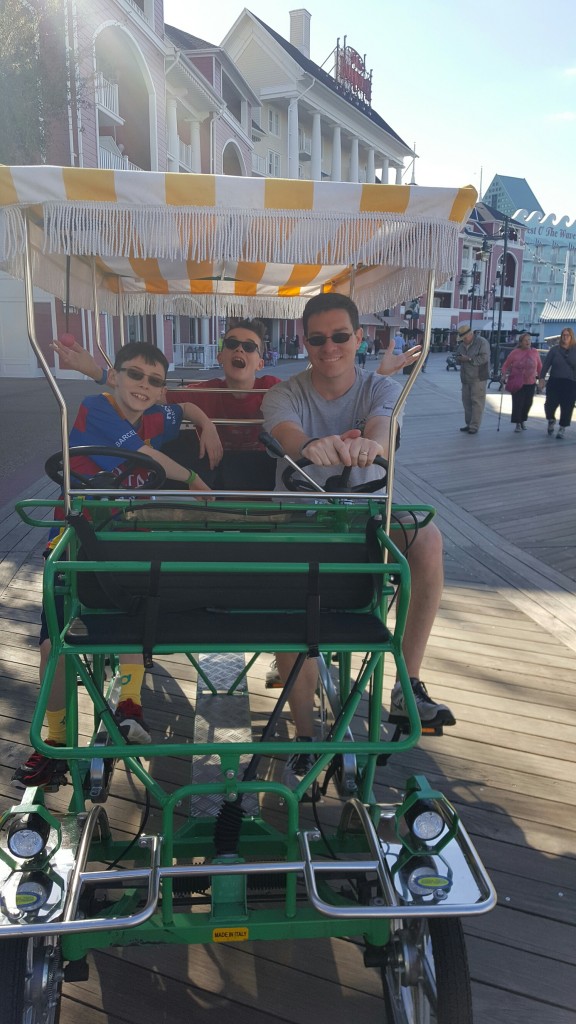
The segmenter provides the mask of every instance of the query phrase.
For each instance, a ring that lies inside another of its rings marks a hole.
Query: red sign
[[[338,82],[344,86],[355,95],[362,98],[370,105],[371,99],[371,89],[372,85],[371,76],[367,74],[365,63],[361,56],[349,45],[337,50],[337,67],[336,72]]]

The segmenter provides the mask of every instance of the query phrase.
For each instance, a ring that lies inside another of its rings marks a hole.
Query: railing
[[[267,163],[265,157],[259,155],[253,152],[252,155],[252,172],[259,175],[266,176],[267,172]]]
[[[139,171],[143,169],[132,162],[125,156],[121,154],[116,154],[99,145],[99,167],[103,169],[120,170],[135,170]]]
[[[117,116],[119,116],[119,104],[118,85],[110,82],[106,80],[101,72],[98,72],[96,78],[96,103]]]
[[[217,366],[217,359],[218,349],[216,344],[211,344],[199,345],[187,343],[185,344],[179,343],[174,345],[174,367],[187,367],[189,366],[207,368]]]
[[[312,151],[312,144],[311,137],[307,135],[303,132],[299,132],[299,151],[301,155],[304,154],[310,156]]]
[[[179,163],[187,169],[192,171],[192,148],[191,144],[185,144],[178,136]]]

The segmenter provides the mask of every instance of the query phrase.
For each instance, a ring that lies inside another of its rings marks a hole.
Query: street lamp
[[[494,370],[497,374],[500,368],[500,356],[501,338],[502,318],[504,293],[506,270],[506,259],[508,251],[508,239],[515,240],[515,235],[510,233],[510,217],[504,214],[504,223],[501,229],[500,234],[503,238],[504,245],[502,254],[498,261],[501,263],[500,278],[500,293],[498,319],[497,336],[495,350]]]
[[[472,267],[472,287],[469,293],[471,298],[471,327],[474,331],[474,303],[476,283],[476,276],[478,272],[477,260],[483,263],[489,259],[490,255],[490,247],[487,238],[484,238],[480,249],[476,250],[474,260]]]

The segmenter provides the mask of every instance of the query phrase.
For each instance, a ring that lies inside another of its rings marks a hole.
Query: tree
[[[46,162],[49,157],[50,143],[55,125],[61,130],[67,124],[67,111],[73,85],[67,72],[67,60],[65,22],[67,15],[67,0],[0,0],[0,145],[0,162],[8,164],[29,164]]]

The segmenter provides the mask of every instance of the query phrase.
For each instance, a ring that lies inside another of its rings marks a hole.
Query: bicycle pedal
[[[284,685],[282,681],[265,681],[265,689],[282,689]]]

